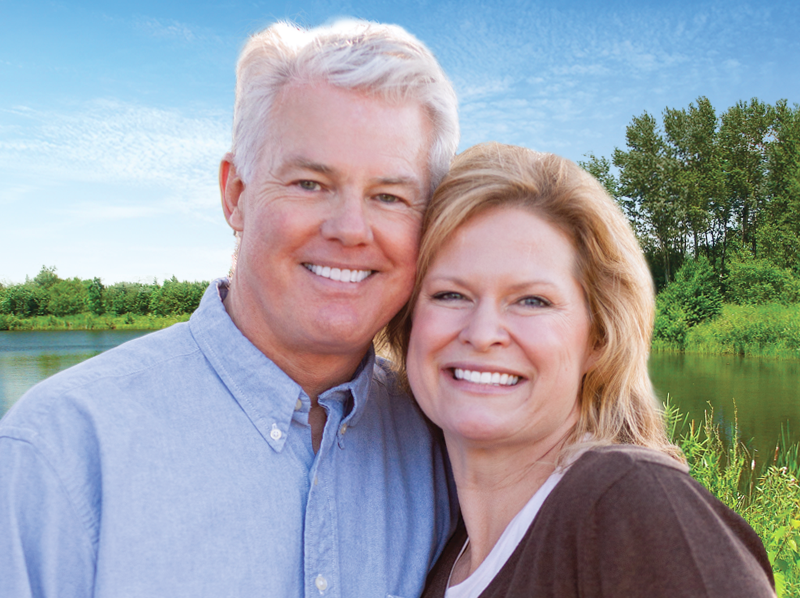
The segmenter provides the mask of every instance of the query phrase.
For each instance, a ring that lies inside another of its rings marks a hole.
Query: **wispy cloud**
[[[155,108],[104,99],[90,102],[72,112],[35,110],[25,106],[3,111],[17,123],[5,126],[0,144],[0,160],[28,174],[47,178],[78,182],[125,184],[169,188],[175,206],[186,208],[207,206],[217,203],[216,174],[219,160],[229,145],[229,124],[223,115],[189,115],[180,111]]]
[[[136,28],[146,33],[155,37],[172,38],[188,42],[192,42],[198,40],[198,35],[187,25],[183,23],[175,21],[171,21],[163,22],[157,19],[150,17],[140,17],[135,22]]]

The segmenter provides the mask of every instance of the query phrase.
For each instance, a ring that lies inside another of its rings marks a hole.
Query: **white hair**
[[[333,86],[374,94],[390,102],[418,101],[432,121],[434,136],[428,160],[432,193],[447,172],[458,145],[459,131],[456,96],[451,84],[433,55],[422,43],[399,26],[352,20],[342,20],[329,25],[306,30],[285,22],[278,22],[251,37],[244,46],[238,61],[232,144],[233,162],[240,178],[246,183],[251,181],[270,127],[271,109],[280,90],[289,83],[305,83],[322,80]]]

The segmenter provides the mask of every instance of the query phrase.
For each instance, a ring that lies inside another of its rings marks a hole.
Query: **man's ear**
[[[233,163],[233,154],[227,153],[223,158],[220,165],[219,174],[219,182],[223,212],[226,220],[231,228],[235,231],[241,232],[243,228],[243,216],[240,201],[245,188],[244,184],[237,174],[236,169]]]

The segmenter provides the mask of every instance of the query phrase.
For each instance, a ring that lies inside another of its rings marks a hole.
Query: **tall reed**
[[[762,539],[773,567],[778,597],[800,598],[800,486],[797,481],[800,476],[800,446],[789,442],[788,429],[783,430],[770,461],[756,472],[756,462],[740,439],[738,425],[734,423],[728,444],[723,441],[723,431],[713,421],[713,410],[706,411],[704,421],[698,423],[681,413],[667,398],[665,416],[671,439],[683,450],[689,465],[691,475],[724,503],[742,516],[749,523]]]

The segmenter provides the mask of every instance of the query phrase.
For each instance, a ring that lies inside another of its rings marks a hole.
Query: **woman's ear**
[[[223,212],[226,220],[231,228],[235,231],[241,232],[243,229],[243,222],[244,220],[240,202],[245,189],[244,183],[238,175],[233,160],[233,154],[227,153],[223,158],[220,164],[219,175],[219,182]]]

